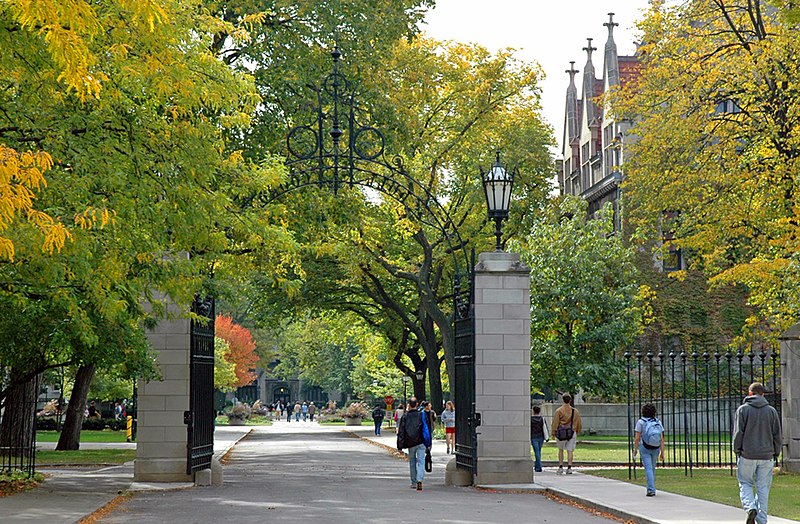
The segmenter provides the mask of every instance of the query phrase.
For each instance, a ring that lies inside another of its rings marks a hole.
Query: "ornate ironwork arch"
[[[331,189],[336,195],[342,187],[363,187],[373,189],[401,204],[414,219],[423,224],[436,229],[442,234],[447,245],[447,252],[452,256],[455,272],[455,319],[469,317],[472,263],[471,254],[447,210],[429,190],[407,172],[402,157],[396,155],[390,159],[386,152],[386,140],[384,134],[373,126],[359,124],[357,116],[362,109],[356,104],[356,88],[339,70],[341,53],[337,46],[332,53],[333,71],[325,77],[319,86],[311,84],[307,86],[315,95],[315,121],[310,124],[295,126],[286,136],[289,176],[283,183],[267,192],[265,202],[269,203],[296,189],[311,186]]]

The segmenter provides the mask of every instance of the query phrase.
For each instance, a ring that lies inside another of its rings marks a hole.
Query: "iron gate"
[[[470,282],[467,290],[461,290],[457,283],[454,319],[455,357],[455,382],[454,393],[456,408],[456,466],[460,469],[477,474],[477,428],[480,424],[480,417],[475,408],[475,369],[474,365],[475,347],[474,298],[474,271],[468,271]],[[474,250],[471,256],[471,265],[470,269],[474,268]]]
[[[187,475],[196,471],[210,468],[213,454],[214,422],[215,415],[213,398],[214,386],[214,323],[215,315],[214,300],[209,297],[202,299],[198,297],[193,304],[191,312],[207,321],[192,320],[190,332],[190,409],[184,415],[184,421],[187,425]]]
[[[767,390],[765,397],[781,416],[781,394],[779,354],[775,352],[705,352],[701,354],[674,351],[667,353],[638,352],[625,354],[627,374],[628,448],[629,477],[635,465],[632,455],[635,423],[639,419],[642,405],[649,403],[655,404],[660,419],[664,425],[665,455],[664,465],[683,468],[688,476],[695,467],[728,467],[733,471],[736,461],[732,445],[732,433],[735,412],[747,394],[748,386],[755,381],[762,382]]]

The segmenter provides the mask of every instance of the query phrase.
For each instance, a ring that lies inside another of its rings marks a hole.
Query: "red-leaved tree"
[[[236,387],[244,386],[252,382],[256,377],[253,371],[259,359],[255,351],[256,345],[249,330],[233,322],[231,316],[217,315],[215,322],[215,335],[225,340],[229,344],[230,350],[229,360],[235,364],[235,373],[238,380]]]

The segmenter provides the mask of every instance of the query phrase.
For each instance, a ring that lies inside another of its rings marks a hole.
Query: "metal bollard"
[[[127,416],[126,419],[126,441],[128,442],[132,442],[133,432],[133,417],[131,416]]]

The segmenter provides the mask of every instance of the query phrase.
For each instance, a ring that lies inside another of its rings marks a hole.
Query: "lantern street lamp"
[[[495,220],[496,251],[502,251],[502,221],[508,217],[511,195],[515,173],[505,168],[500,161],[500,152],[496,152],[496,160],[487,173],[483,175],[482,181],[486,198],[489,218]]]

